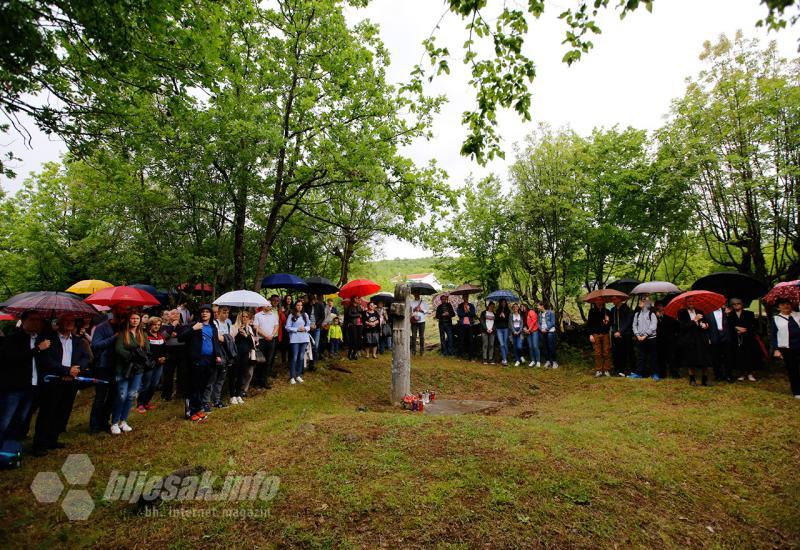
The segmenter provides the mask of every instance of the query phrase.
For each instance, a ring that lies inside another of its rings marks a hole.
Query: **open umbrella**
[[[241,308],[250,307],[254,308],[266,306],[269,303],[267,299],[255,292],[247,290],[237,290],[225,293],[212,303],[216,304],[214,305],[237,307]]]
[[[728,298],[740,298],[747,304],[765,295],[769,290],[766,284],[751,276],[737,272],[718,272],[703,277],[697,280],[692,286],[692,290],[709,290],[722,294]]]
[[[421,282],[411,282],[407,284],[412,294],[428,295],[432,295],[436,293],[436,289],[431,285],[427,283]]]
[[[12,321],[16,319],[17,318],[13,315],[9,314],[0,314],[0,321]]]
[[[477,286],[465,283],[459,286],[455,289],[449,292],[452,295],[467,295],[474,294],[482,292],[482,288]]]
[[[114,285],[105,281],[99,280],[83,280],[74,284],[65,291],[81,295],[90,295],[104,288],[114,287]]]
[[[303,279],[293,274],[287,273],[277,273],[266,276],[262,281],[262,288],[278,288],[308,291],[309,287]]]
[[[599,303],[603,304],[611,302],[617,302],[626,300],[629,296],[623,292],[617,290],[607,289],[601,289],[595,290],[581,297],[582,301],[590,303]]]
[[[636,279],[626,278],[621,278],[623,279],[618,279],[606,285],[606,288],[619,291],[627,294],[631,294],[631,291],[638,285],[642,283]]]
[[[103,289],[86,298],[85,302],[89,304],[112,306],[142,307],[159,305],[160,302],[151,294],[140,289],[128,286],[120,286]]]
[[[672,283],[664,281],[648,281],[650,282],[645,282],[638,285],[633,288],[630,293],[631,295],[642,294],[667,293],[681,293],[680,289]]]
[[[499,301],[500,299],[504,299],[508,302],[520,302],[519,298],[514,292],[507,290],[496,290],[484,298],[485,301]]]
[[[208,284],[200,283],[196,283],[191,289],[196,292],[208,293],[212,293],[214,289],[212,285]],[[190,290],[190,285],[188,282],[178,285],[177,289],[183,291]]]
[[[355,279],[342,286],[339,292],[339,296],[343,298],[350,298],[354,296],[358,296],[360,297],[373,294],[381,290],[380,285],[368,279]]]
[[[77,317],[90,318],[98,313],[95,309],[83,301],[63,292],[41,291],[39,292],[28,292],[17,295],[0,304],[0,308],[6,313],[18,316],[27,311],[34,311],[46,318],[54,318],[64,315],[73,315]]]
[[[463,300],[460,296],[456,296],[448,293],[449,294],[448,301],[455,309]],[[441,293],[436,295],[432,297],[432,306],[435,310],[442,302],[442,298],[445,293]]]
[[[769,306],[773,306],[778,299],[786,299],[796,308],[800,303],[800,281],[791,281],[779,283],[774,287],[763,297],[763,301]]]
[[[308,287],[308,291],[314,294],[324,294],[324,295],[337,293],[339,291],[339,287],[334,284],[331,280],[323,277],[311,277],[304,279],[304,281]]]
[[[726,301],[725,296],[715,292],[703,290],[692,290],[680,294],[668,303],[663,312],[671,317],[676,318],[679,310],[686,307],[686,300],[691,299],[695,309],[701,311],[705,315],[709,314],[725,305]]]
[[[373,295],[370,299],[371,302],[376,303],[381,302],[385,305],[388,305],[394,302],[394,295],[388,292],[382,292]]]
[[[145,284],[131,284],[130,287],[142,290],[156,297],[158,292],[155,286]]]

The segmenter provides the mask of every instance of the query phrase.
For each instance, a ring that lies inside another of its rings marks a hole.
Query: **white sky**
[[[531,26],[525,49],[537,63],[537,76],[533,85],[532,121],[524,125],[514,113],[501,113],[499,130],[507,160],[494,162],[484,168],[459,155],[459,148],[466,134],[460,123],[461,113],[472,106],[473,91],[467,84],[469,75],[462,63],[463,22],[453,14],[446,15],[438,32],[438,45],[449,47],[451,74],[434,79],[430,93],[446,94],[448,102],[436,120],[433,140],[410,147],[405,153],[422,165],[433,159],[449,174],[451,185],[461,185],[471,172],[479,177],[493,171],[505,179],[508,165],[513,161],[513,145],[520,142],[542,121],[555,127],[568,126],[585,135],[598,126],[627,125],[652,130],[662,125],[671,100],[683,94],[686,77],[696,75],[702,66],[698,58],[705,40],[715,40],[722,32],[731,36],[740,28],[748,35],[777,41],[781,53],[789,58],[797,55],[797,27],[771,34],[755,27],[755,22],[764,16],[765,10],[757,0],[657,0],[651,14],[642,8],[621,22],[615,12],[610,11],[598,21],[603,33],[592,38],[596,47],[577,64],[569,67],[562,63],[564,24],[556,18],[564,8],[575,4],[574,0],[548,1],[545,15]],[[367,17],[380,25],[382,38],[391,55],[392,64],[387,73],[392,82],[405,82],[412,67],[420,61],[422,53],[421,41],[429,36],[445,10],[445,2],[430,0],[373,0],[368,9],[348,12],[353,22]],[[10,147],[23,160],[13,165],[18,179],[2,184],[7,191],[15,191],[29,172],[38,170],[41,163],[58,159],[64,150],[63,144],[54,137],[49,138],[28,125],[33,135],[32,149],[24,149],[21,138],[9,133],[0,148],[5,152]],[[408,258],[430,255],[427,251],[394,239],[385,239],[382,256]],[[523,9],[527,2],[516,1]]]

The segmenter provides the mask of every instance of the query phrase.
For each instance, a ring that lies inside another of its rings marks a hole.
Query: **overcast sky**
[[[651,14],[642,9],[620,21],[616,12],[610,11],[598,22],[604,33],[592,38],[596,47],[577,64],[569,67],[562,63],[564,26],[556,17],[565,7],[574,5],[574,0],[547,1],[545,15],[531,27],[525,50],[536,61],[537,75],[532,87],[533,94],[532,121],[524,125],[513,113],[501,114],[499,130],[508,159],[482,167],[459,155],[460,146],[466,134],[460,123],[461,112],[472,107],[474,92],[467,84],[469,74],[462,64],[463,22],[453,14],[446,15],[437,34],[439,46],[448,46],[451,52],[451,74],[434,79],[430,92],[447,96],[448,102],[436,120],[433,140],[410,147],[405,153],[422,165],[433,159],[448,173],[452,185],[460,185],[470,173],[479,177],[495,171],[505,181],[508,166],[513,160],[513,145],[518,143],[542,121],[557,127],[569,126],[581,134],[588,134],[594,127],[620,125],[652,130],[662,125],[672,99],[683,95],[686,77],[695,75],[703,67],[698,57],[706,40],[715,40],[722,32],[731,36],[740,28],[748,35],[776,41],[782,54],[790,58],[797,55],[797,27],[771,34],[755,27],[755,22],[766,14],[758,0],[657,0]],[[380,25],[382,38],[391,55],[392,64],[388,71],[390,81],[405,82],[412,67],[419,62],[422,54],[421,41],[429,36],[445,10],[445,3],[432,0],[373,0],[368,9],[348,12],[352,21],[368,18]],[[17,135],[6,135],[3,150],[10,146],[23,161],[13,165],[18,174],[17,181],[3,182],[5,190],[14,191],[30,171],[36,171],[42,162],[58,160],[63,151],[63,144],[31,129],[34,136],[31,150],[25,149]],[[407,258],[429,255],[426,251],[390,238],[384,246],[383,256]]]

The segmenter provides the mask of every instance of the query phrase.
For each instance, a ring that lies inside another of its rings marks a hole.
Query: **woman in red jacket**
[[[539,329],[538,314],[535,307],[530,307],[527,312],[525,331],[527,337],[531,360],[528,367],[540,367]]]

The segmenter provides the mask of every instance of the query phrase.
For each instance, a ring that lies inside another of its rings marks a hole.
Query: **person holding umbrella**
[[[630,307],[624,300],[616,301],[610,312],[611,318],[611,341],[612,363],[616,374],[624,377],[632,371],[632,362],[633,350],[632,346],[634,338],[633,329],[633,321],[634,315]]]
[[[509,330],[510,328],[515,360],[515,367],[520,366],[520,363],[525,361],[522,355],[523,341],[523,333],[526,321],[525,317],[520,311],[519,305],[516,302],[511,304],[511,314],[509,318]]]
[[[702,312],[696,309],[692,298],[686,298],[684,305],[677,313],[678,322],[680,326],[679,339],[679,345],[681,353],[681,362],[689,371],[689,382],[692,386],[696,385],[696,374],[700,370],[702,386],[709,386],[707,372],[709,348],[710,343],[707,335],[708,325]]]
[[[708,317],[708,330],[710,358],[712,363],[714,374],[717,381],[725,380],[729,382],[733,381],[731,373],[732,355],[733,349],[732,344],[733,330],[730,324],[729,309],[726,304],[714,310]]]
[[[456,316],[454,309],[449,300],[449,294],[446,292],[440,296],[440,302],[435,311],[434,317],[438,320],[438,324],[440,340],[440,349],[443,356],[453,355],[454,351],[453,340],[453,326],[452,321]]]
[[[509,320],[511,315],[511,311],[505,298],[501,298],[498,303],[497,311],[495,315],[495,325],[497,340],[500,349],[501,357],[501,365],[506,366],[507,364],[508,346],[509,334],[508,336]]]
[[[33,445],[33,455],[42,456],[50,450],[65,447],[58,439],[62,426],[66,425],[71,414],[74,396],[71,384],[73,379],[88,367],[89,357],[84,348],[74,336],[75,318],[72,314],[63,314],[57,320],[57,334],[49,337],[51,344],[47,351],[41,372],[37,371],[42,381],[44,376],[54,374],[61,377],[62,381],[43,384],[40,395],[40,405],[36,421]]]
[[[587,330],[589,334],[589,340],[593,347],[595,373],[595,377],[610,376],[611,365],[610,348],[610,335],[611,317],[609,312],[601,301],[592,301],[587,320]]]
[[[359,297],[353,296],[350,300],[350,302],[346,309],[347,333],[348,359],[355,360],[358,358],[358,353],[361,347],[362,331],[362,310],[359,304]]]
[[[772,317],[772,346],[774,350],[773,354],[775,358],[783,359],[790,382],[790,388],[794,398],[800,400],[800,313],[793,310],[793,303],[788,298],[779,298],[774,302],[779,312]]]
[[[40,389],[40,380],[39,371],[43,366],[44,357],[52,342],[43,335],[43,320],[34,312],[25,312],[20,316],[21,326],[2,340],[2,355],[4,359],[4,374],[0,379],[0,448],[4,449],[9,442],[16,442],[20,436],[20,428],[25,422],[35,397],[35,391]]]
[[[727,316],[732,335],[733,362],[734,370],[739,376],[738,380],[742,381],[746,379],[752,382],[756,381],[753,372],[753,365],[758,361],[756,335],[756,321],[754,312],[744,309],[744,304],[741,298],[734,297],[730,299],[731,312]]]
[[[137,312],[132,312],[128,316],[116,340],[115,346],[116,358],[116,395],[112,413],[112,422],[110,430],[112,435],[119,435],[123,432],[129,432],[133,430],[127,423],[128,415],[139,390],[143,374],[148,365],[150,348],[149,341],[141,324],[141,315]]]

